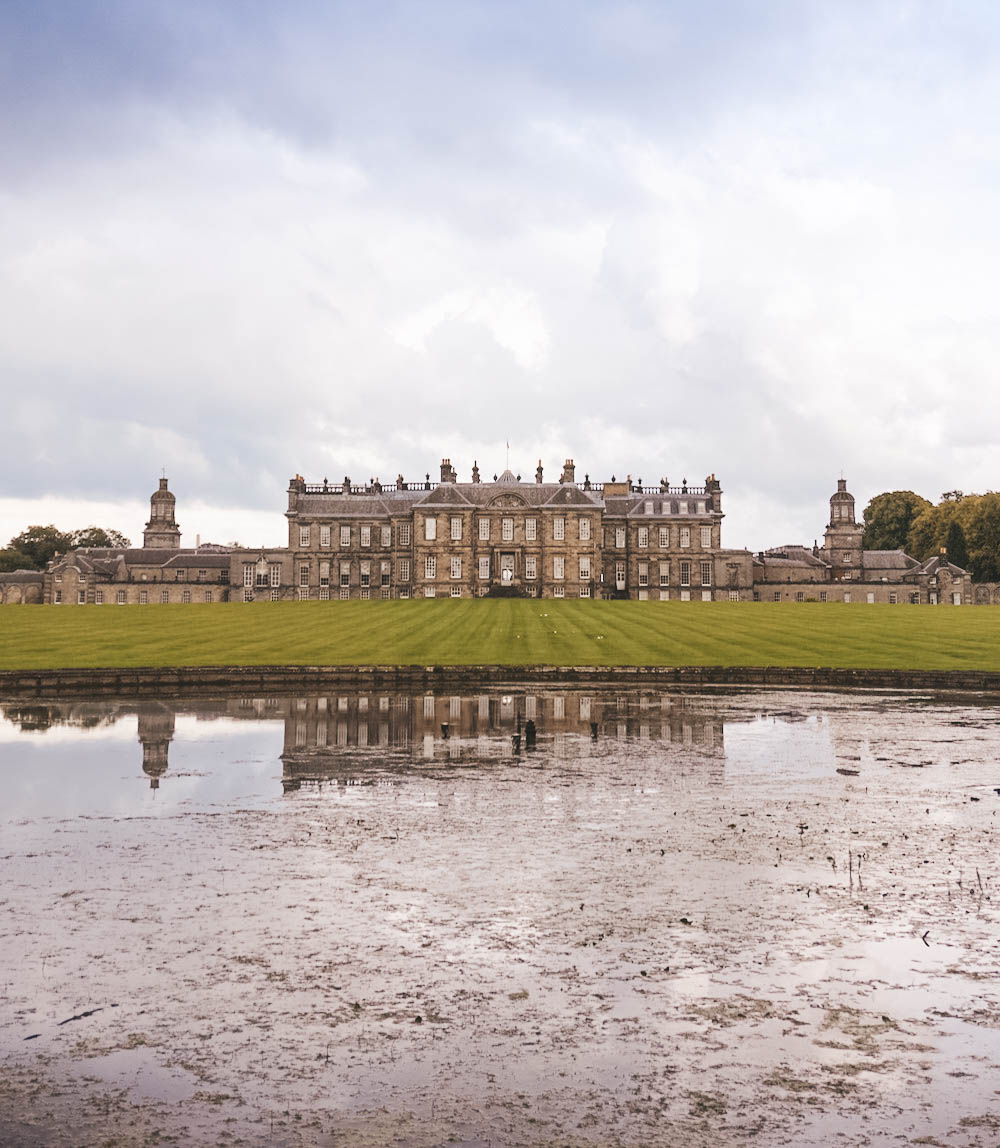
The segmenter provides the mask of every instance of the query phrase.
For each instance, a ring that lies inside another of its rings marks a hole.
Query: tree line
[[[864,549],[901,549],[921,561],[944,551],[949,561],[969,571],[976,582],[1000,582],[1000,493],[966,494],[960,490],[944,492],[936,505],[911,490],[886,492],[875,496],[865,509],[863,543]]]
[[[30,526],[20,534],[10,539],[6,548],[0,549],[0,573],[22,569],[33,570],[43,570],[56,553],[63,553],[78,547],[130,548],[131,540],[116,530],[93,526],[63,533],[52,524],[45,526]]]

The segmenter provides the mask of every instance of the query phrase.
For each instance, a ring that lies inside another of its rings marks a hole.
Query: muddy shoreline
[[[826,667],[638,666],[485,665],[439,666],[393,665],[334,666],[243,666],[99,668],[0,671],[0,697],[88,697],[125,693],[143,696],[178,697],[207,690],[268,692],[342,687],[363,690],[406,689],[456,689],[528,685],[606,686],[643,688],[737,686],[764,688],[954,691],[1000,694],[1000,673],[980,670],[852,669]]]

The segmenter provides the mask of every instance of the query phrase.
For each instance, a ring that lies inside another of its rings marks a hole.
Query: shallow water
[[[15,1145],[187,1143],[433,1145],[1000,1143],[1000,956],[996,913],[1000,711],[982,699],[798,692],[484,691],[465,695],[376,695],[0,704],[0,851],[5,879],[0,894],[0,1143]]]

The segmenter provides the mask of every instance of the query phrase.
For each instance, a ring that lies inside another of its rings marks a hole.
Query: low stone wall
[[[0,672],[0,697],[97,697],[111,695],[168,697],[228,693],[261,696],[345,687],[370,692],[395,689],[436,691],[524,685],[641,687],[652,688],[730,686],[784,688],[1000,692],[1000,672],[980,671],[697,666],[677,667],[483,666],[306,666],[202,667],[115,669],[73,669]]]

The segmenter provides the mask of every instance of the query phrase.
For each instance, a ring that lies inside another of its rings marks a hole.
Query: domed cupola
[[[830,497],[830,526],[855,525],[855,498],[847,491],[845,479],[841,478],[838,482],[837,491]]]
[[[862,547],[863,526],[856,522],[854,496],[847,490],[845,478],[838,479],[837,491],[830,497],[830,521],[826,529],[823,549],[825,558],[831,564],[834,579],[859,577],[863,568]]]
[[[169,491],[167,477],[159,479],[159,487],[150,497],[150,519],[144,530],[143,543],[145,548],[166,549],[180,549],[180,531],[175,519],[175,495]]]
[[[138,738],[143,750],[142,770],[150,779],[150,788],[158,790],[161,777],[167,772],[169,746],[175,729],[175,716],[173,710],[158,705],[144,705],[138,712]]]

